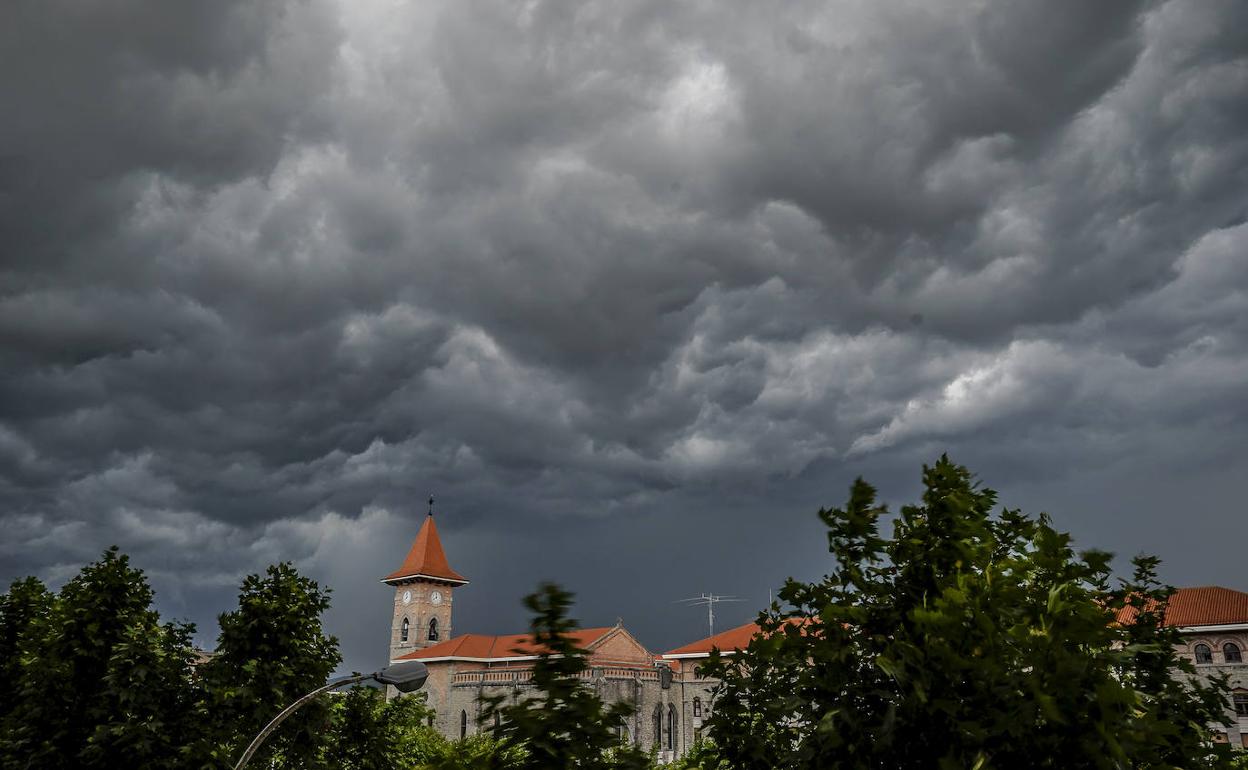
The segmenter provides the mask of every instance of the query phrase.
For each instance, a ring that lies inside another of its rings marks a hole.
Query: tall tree
[[[220,633],[214,657],[200,668],[208,694],[203,716],[215,727],[209,750],[221,764],[231,765],[254,736],[284,707],[324,683],[342,660],[335,637],[324,634],[321,617],[330,604],[330,590],[299,574],[289,562],[270,566],[264,576],[253,574],[243,579],[237,609],[219,616]],[[317,767],[330,711],[324,699],[316,699],[287,720],[252,760],[257,767],[276,761],[291,767]]]
[[[519,756],[519,761],[506,766],[524,770],[545,770],[551,768],[614,768],[620,770],[648,768],[648,756],[633,747],[621,745],[615,728],[634,713],[633,705],[621,702],[606,706],[593,690],[584,685],[580,675],[588,668],[585,650],[579,648],[571,634],[577,625],[568,615],[573,595],[553,584],[542,584],[537,592],[525,597],[525,605],[533,614],[531,633],[538,655],[532,670],[531,683],[533,690],[512,700],[504,696],[484,697],[483,721],[487,723],[499,717],[500,725],[495,731],[504,751],[493,756]]]
[[[1110,555],[1096,551],[1074,554],[1069,535],[1054,530],[1047,517],[1032,518],[1008,509],[994,515],[995,492],[980,487],[966,469],[944,458],[924,470],[922,503],[901,508],[891,539],[879,535],[879,520],[888,513],[869,484],[856,480],[844,508],[819,511],[834,561],[830,574],[815,584],[789,580],[779,594],[789,609],[774,605],[759,617],[761,631],[739,655],[713,655],[704,672],[722,679],[708,728],[722,756],[734,768],[824,768],[905,770],[909,768],[1053,768],[1084,769],[1211,767],[1226,761],[1209,750],[1207,725],[1222,718],[1223,693],[1192,678],[1174,651],[1175,634],[1159,625],[1167,591],[1156,585],[1153,559],[1138,560],[1135,579],[1111,590]]]
[[[162,623],[151,605],[153,595],[142,572],[129,566],[129,560],[114,547],[105,552],[101,560],[87,566],[49,603],[32,582],[9,594],[5,615],[21,604],[32,614],[25,632],[20,634],[16,696],[6,727],[5,761],[9,767],[35,768],[96,767],[175,768],[190,761],[184,747],[195,733],[191,635],[194,627],[183,623]]]

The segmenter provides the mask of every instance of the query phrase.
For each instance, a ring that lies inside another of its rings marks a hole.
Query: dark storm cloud
[[[429,490],[446,499],[444,533],[457,566],[476,578],[477,603],[459,602],[458,631],[521,623],[513,599],[542,575],[582,590],[587,619],[625,618],[656,646],[697,633],[655,605],[706,589],[758,594],[787,574],[821,571],[809,510],[835,500],[853,473],[872,475],[894,500],[912,492],[917,463],[945,449],[1096,544],[1128,551],[1167,543],[1166,485],[1197,474],[1209,526],[1234,526],[1240,505],[1232,483],[1248,428],[1248,224],[1248,10],[1236,1],[940,3],[423,3],[231,0],[220,4],[11,2],[3,11],[0,146],[0,509],[4,573],[62,578],[114,541],[151,569],[169,609],[209,621],[241,573],[289,557],[335,585],[350,661],[372,656],[387,603],[370,580],[401,554]],[[1233,538],[1169,554],[1176,582],[1235,582]],[[1130,509],[1105,502],[1141,474],[1157,489]]]
[[[257,173],[274,164],[287,137],[315,122],[315,95],[330,66],[323,53],[336,39],[332,18],[301,3],[229,1],[208,6],[192,2],[147,3],[129,0],[108,5],[20,0],[6,5],[0,48],[5,53],[0,88],[6,99],[6,118],[0,128],[0,234],[5,242],[6,266],[26,268],[15,280],[61,282],[67,262],[86,279],[109,281],[117,271],[144,270],[149,255],[132,253],[126,242],[113,240],[133,198],[136,176],[147,170],[204,184]]]

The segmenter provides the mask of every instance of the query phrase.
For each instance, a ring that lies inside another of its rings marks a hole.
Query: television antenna
[[[745,600],[732,596],[716,595],[703,593],[698,596],[672,602],[686,604],[690,606],[700,606],[705,605],[707,608],[708,636],[714,636],[714,605],[723,602],[740,602]]]

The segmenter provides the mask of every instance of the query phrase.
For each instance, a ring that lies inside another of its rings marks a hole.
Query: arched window
[[[1224,658],[1226,663],[1241,663],[1242,659],[1241,650],[1236,644],[1228,642],[1223,647]]]
[[[699,697],[695,697],[692,702],[692,715],[695,717],[702,717],[702,706],[701,701]]]
[[[1209,664],[1213,662],[1211,648],[1205,644],[1197,644],[1194,649],[1195,660],[1196,664]]]
[[[436,617],[430,619],[428,629],[427,639],[430,641],[436,641],[439,639],[438,622]]]
[[[461,710],[460,721],[460,735],[461,739],[466,737],[467,731],[467,722],[468,722],[466,710]]]
[[[662,705],[656,705],[654,709],[652,717],[653,741],[655,748],[660,748],[662,745],[662,730],[663,724]]]
[[[400,642],[407,642],[409,638],[409,631],[410,625],[409,621],[406,617],[401,621]]]
[[[669,704],[668,710],[667,731],[667,749],[671,751],[676,751],[677,712],[674,704]]]

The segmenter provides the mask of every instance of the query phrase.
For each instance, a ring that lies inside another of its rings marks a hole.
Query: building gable
[[[651,665],[655,657],[646,648],[621,625],[618,625],[589,646],[589,666],[607,666],[615,664],[644,665]]]

